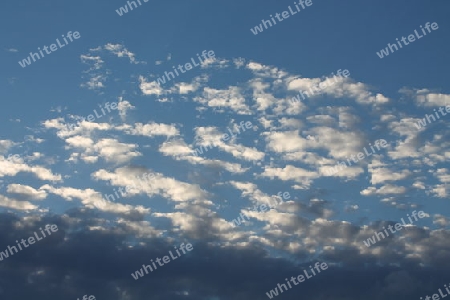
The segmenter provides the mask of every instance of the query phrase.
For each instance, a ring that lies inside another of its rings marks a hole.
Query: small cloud
[[[18,52],[18,50],[14,48],[8,48],[10,49],[5,49],[6,51],[16,53],[14,52]]]
[[[53,108],[55,107],[51,107],[50,112],[55,112],[60,113],[66,110],[67,110],[67,106],[64,107],[64,108],[61,106],[56,106],[58,107]]]
[[[127,100],[123,100],[123,98],[121,97],[119,97],[118,110],[121,118],[123,122],[126,118],[128,109],[129,110],[131,110],[135,109],[135,106],[131,105]]]
[[[245,65],[245,59],[243,58],[235,58],[234,60],[233,58],[233,63],[234,63],[237,69],[239,69],[243,66]]]
[[[96,48],[89,49],[89,51],[93,51],[92,52],[96,51],[100,51],[103,49],[101,48],[103,47],[99,46]]]
[[[130,61],[130,63],[137,64],[141,63],[144,64],[146,63],[143,61],[137,61],[135,57],[135,54],[130,51],[122,45],[120,44],[113,44],[109,43],[104,46],[104,49],[109,51],[114,54],[118,57],[128,57]]]
[[[359,210],[359,206],[357,205],[347,205],[345,208],[345,212],[354,212],[358,210]]]

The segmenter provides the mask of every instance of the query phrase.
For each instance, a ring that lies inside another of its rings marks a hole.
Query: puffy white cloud
[[[370,187],[361,191],[361,195],[367,196],[378,195],[397,194],[397,195],[406,193],[406,188],[404,187],[398,186],[391,184],[386,184],[378,189],[374,187]]]
[[[0,207],[3,207],[16,210],[26,211],[35,210],[39,207],[35,205],[30,202],[26,201],[20,201],[9,198],[2,195],[0,195]]]
[[[51,170],[41,166],[34,166],[25,164],[21,158],[19,161],[9,160],[0,160],[0,177],[9,176],[14,176],[21,172],[32,173],[38,178],[42,180],[55,181],[61,181],[61,175],[51,173]]]
[[[427,89],[426,89],[415,90],[416,94],[416,100],[418,105],[429,107],[434,107],[445,106],[449,105],[450,101],[450,95],[448,94],[434,93]]]
[[[202,96],[192,98],[194,101],[211,107],[228,107],[238,114],[243,115],[248,115],[252,114],[250,108],[246,105],[244,96],[241,93],[241,89],[235,86],[230,86],[228,89],[222,90],[215,89],[207,87],[204,88]]]
[[[73,201],[74,198],[79,199],[84,206],[91,209],[96,209],[101,211],[114,213],[121,214],[127,214],[131,213],[135,211],[141,213],[148,213],[150,209],[139,206],[126,205],[109,201],[104,198],[100,193],[92,189],[78,189],[70,187],[64,187],[56,188],[51,186],[47,184],[41,187],[41,189],[45,190],[49,193],[57,195],[61,197],[67,201]]]
[[[171,125],[160,123],[151,122],[147,124],[139,123],[134,123],[134,127],[129,125],[117,127],[116,129],[122,130],[130,134],[135,135],[139,135],[151,137],[158,136],[163,136],[172,137],[177,136],[181,133],[178,130],[175,125]]]
[[[43,190],[37,190],[29,186],[20,184],[9,184],[7,187],[7,192],[11,194],[15,194],[31,200],[42,200],[46,198],[47,197],[47,193]]]

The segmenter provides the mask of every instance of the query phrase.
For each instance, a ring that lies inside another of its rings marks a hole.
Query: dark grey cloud
[[[43,299],[75,299],[84,295],[95,295],[96,299],[123,300],[168,299],[267,299],[266,293],[288,278],[302,274],[302,270],[317,261],[325,261],[330,266],[327,270],[280,295],[276,299],[310,299],[314,300],[389,299],[409,299],[434,293],[450,280],[448,276],[450,240],[449,231],[440,231],[433,236],[424,229],[414,229],[406,237],[411,244],[427,242],[428,247],[421,246],[421,259],[399,255],[386,254],[381,265],[378,257],[363,255],[349,248],[336,249],[332,255],[323,254],[308,262],[293,258],[270,258],[263,245],[251,242],[247,247],[225,247],[213,241],[209,242],[180,237],[170,243],[162,239],[137,239],[124,227],[117,226],[107,227],[108,223],[98,217],[89,210],[72,210],[61,216],[51,215],[40,217],[25,216],[21,217],[5,213],[0,215],[0,252],[10,245],[15,245],[15,239],[30,237],[38,228],[48,224],[58,224],[59,231],[0,262],[0,294],[2,299]],[[136,281],[130,274],[157,257],[162,257],[182,241],[192,243],[195,249]],[[389,238],[379,244],[390,244]],[[104,230],[91,230],[97,226]],[[383,245],[381,252],[386,251]]]

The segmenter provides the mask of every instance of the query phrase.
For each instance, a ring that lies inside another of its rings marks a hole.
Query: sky
[[[302,297],[314,300],[394,299],[431,299],[434,293],[444,298],[450,264],[450,163],[450,89],[447,76],[450,59],[448,1],[304,1],[151,1],[87,1],[25,0],[0,3],[0,96],[4,105],[0,111],[0,294],[2,299],[83,299],[142,300],[146,299],[179,300],[297,299]],[[328,266],[302,282],[291,281],[284,292],[279,285],[311,270],[317,262]],[[180,254],[139,277],[143,267],[176,251]],[[17,249],[17,241],[35,236],[37,241]],[[53,224],[58,230],[45,235],[40,229]]]

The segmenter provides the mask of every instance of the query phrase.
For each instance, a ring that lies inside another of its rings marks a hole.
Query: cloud
[[[0,140],[0,154],[6,155],[5,154],[14,146],[18,144],[10,140]]]
[[[136,109],[136,107],[132,105],[131,104],[131,103],[126,100],[122,100],[124,99],[121,97],[119,97],[119,102],[117,108],[119,112],[119,116],[121,117],[122,121],[125,121],[127,115],[127,111]]]
[[[113,44],[109,43],[104,46],[105,51],[106,50],[109,51],[114,54],[118,56],[116,57],[128,57],[130,61],[130,63],[137,64],[141,63],[145,63],[146,62],[141,62],[136,60],[135,58],[135,54],[130,51],[123,46],[125,45],[117,44]]]
[[[41,190],[37,190],[29,186],[20,184],[9,184],[7,187],[7,192],[11,194],[15,194],[18,196],[28,200],[42,200],[46,198],[47,197],[47,193],[45,191]]]
[[[229,60],[216,58],[217,57],[209,57],[201,62],[201,66],[199,66],[203,69],[211,68],[215,68],[220,69],[229,67]]]
[[[13,199],[0,195],[0,207],[2,207],[20,211],[30,211],[35,210],[39,207],[27,201],[20,201]]]
[[[398,194],[403,194],[407,191],[405,187],[398,186],[391,184],[386,184],[378,189],[374,187],[370,187],[362,191],[361,190],[361,195],[368,196],[377,195]]]
[[[51,170],[41,166],[28,165],[21,160],[16,161],[14,160],[0,160],[0,177],[11,176],[15,176],[19,173],[22,172],[34,174],[38,179],[46,181],[61,181],[61,175],[57,174],[53,174]]]
[[[419,106],[432,107],[446,106],[449,105],[450,101],[450,94],[434,93],[427,89],[417,89],[410,92],[414,93],[415,91],[415,97],[416,101]]]
[[[155,177],[148,181],[146,180],[138,180],[146,172],[127,167],[121,167],[112,172],[102,169],[97,171],[92,174],[92,178],[96,180],[108,180],[112,185],[126,187],[127,185],[133,187],[134,189],[133,193],[144,193],[151,197],[157,195],[159,195],[173,201],[178,202],[187,201],[205,198],[207,197],[206,193],[200,189],[197,185],[191,184],[170,178],[166,177],[160,173],[155,172]]]
[[[147,124],[137,123],[134,124],[134,127],[128,125],[119,127],[116,129],[122,130],[132,135],[139,135],[151,137],[160,136],[174,137],[180,134],[179,130],[177,129],[175,125],[171,125],[160,123],[151,122]]]
[[[147,82],[145,78],[142,76],[139,77],[140,85],[140,87],[139,85],[141,92],[145,95],[160,95],[167,92],[155,81]]]
[[[74,198],[79,199],[83,205],[87,208],[92,209],[96,209],[100,211],[113,213],[120,214],[129,214],[135,212],[143,214],[148,213],[150,210],[139,205],[139,206],[126,205],[118,203],[111,202],[107,200],[99,193],[92,189],[78,189],[70,187],[64,187],[56,188],[49,185],[45,185],[40,188],[49,193],[57,195],[61,197],[67,201],[73,201]]]
[[[249,107],[245,103],[245,99],[241,93],[240,88],[231,86],[227,89],[221,90],[205,87],[203,90],[202,96],[196,97],[193,99],[194,101],[210,107],[228,107],[236,113],[240,115],[248,115],[252,114]]]

